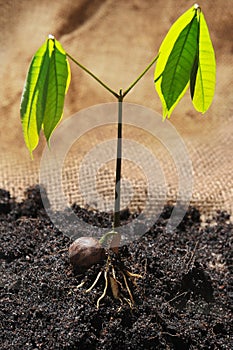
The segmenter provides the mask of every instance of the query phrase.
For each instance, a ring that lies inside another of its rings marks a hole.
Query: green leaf
[[[197,51],[198,45],[198,28],[197,11],[196,7],[193,7],[187,11],[173,24],[161,45],[159,52],[159,57],[156,65],[155,74],[155,84],[156,90],[162,102],[163,108],[163,114],[164,118],[169,117],[177,104],[184,94],[188,87],[189,81]]]
[[[42,97],[42,93],[43,89],[46,84],[46,79],[49,67],[49,61],[48,42],[45,42],[42,46],[36,53],[32,60],[27,76],[21,101],[20,111],[22,123],[24,138],[26,144],[31,153],[35,149],[38,143],[39,138],[39,134],[43,120],[44,100]]]
[[[44,114],[43,125],[45,136],[48,142],[53,131],[56,127],[62,117],[65,95],[68,89],[69,84],[70,80],[70,71],[65,52],[59,42],[55,40],[54,41],[50,40],[53,45],[52,56],[51,54],[50,62],[49,71],[46,89],[47,89],[46,106]]]
[[[66,57],[66,54],[59,42],[53,38],[49,38],[39,49],[34,56],[30,65],[23,92],[21,101],[20,112],[22,124],[25,143],[31,153],[37,147],[39,140],[39,136],[42,126],[44,129],[44,133],[48,142],[52,132],[58,123],[62,116],[65,95],[68,89],[70,78],[70,71],[69,64]]]
[[[190,88],[192,101],[194,106],[197,111],[204,113],[208,110],[212,102],[215,90],[216,78],[216,64],[214,51],[212,43],[210,37],[208,29],[203,13],[201,12],[199,16],[199,43],[197,55],[196,60],[196,65],[193,70],[190,81]]]

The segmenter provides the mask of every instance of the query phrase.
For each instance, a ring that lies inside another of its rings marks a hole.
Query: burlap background
[[[0,108],[0,147],[1,151],[0,176],[0,187],[10,190],[16,198],[21,199],[25,188],[38,182],[38,170],[39,162],[45,143],[41,141],[33,162],[23,142],[19,113],[20,99],[25,77],[31,58],[35,51],[43,42],[49,33],[54,34],[68,52],[89,68],[115,90],[124,89],[136,78],[156,54],[167,31],[176,18],[194,3],[189,0],[151,0],[141,1],[137,0],[73,1],[22,0],[22,1],[1,1],[0,34],[0,75],[1,79],[0,92],[1,97]],[[233,103],[232,86],[232,25],[233,11],[232,0],[212,0],[199,2],[205,15],[216,52],[217,68],[217,83],[214,101],[209,111],[203,116],[195,112],[187,95],[176,108],[172,116],[171,121],[183,138],[193,163],[194,175],[194,183],[192,203],[206,212],[221,209],[233,213],[232,151],[233,143],[232,107]],[[114,101],[113,97],[72,63],[72,80],[65,104],[64,119],[82,109],[96,104]],[[106,127],[104,132],[97,129],[82,137],[77,144],[77,151],[70,152],[64,170],[64,188],[70,202],[76,201],[84,204],[79,194],[77,174],[79,163],[88,150],[100,141],[114,137],[116,129]],[[126,101],[143,105],[161,113],[161,106],[153,86],[153,68],[127,97]],[[169,188],[168,199],[176,199],[176,178],[172,162],[168,161],[149,135],[143,135],[143,143],[155,151],[163,167]],[[135,208],[143,200],[146,184],[145,180],[131,162],[125,165],[123,172],[125,178],[133,183],[137,193],[131,206]],[[114,164],[107,164],[99,171],[97,188],[105,195],[112,195],[114,180]],[[136,131],[128,129],[126,133],[129,138],[140,139]]]

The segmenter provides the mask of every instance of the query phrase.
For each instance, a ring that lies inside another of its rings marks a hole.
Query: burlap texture
[[[1,11],[0,25],[1,33],[0,73],[1,79],[0,92],[1,96],[0,111],[0,145],[1,149],[0,178],[0,187],[10,190],[11,194],[20,200],[27,186],[38,183],[40,158],[45,144],[44,139],[34,154],[35,159],[32,161],[23,141],[19,112],[20,99],[26,74],[31,58],[35,51],[51,32],[60,41],[67,51],[92,70],[117,92],[121,88],[125,89],[141,72],[156,54],[163,39],[170,26],[180,14],[193,5],[193,1],[185,0],[179,1],[179,7],[174,0],[142,1],[70,1],[24,1],[0,1]],[[194,173],[194,185],[191,203],[208,213],[217,210],[225,210],[232,213],[233,207],[232,151],[233,147],[232,99],[232,23],[233,9],[231,0],[213,0],[199,4],[204,12],[211,34],[216,53],[217,67],[217,82],[215,98],[209,111],[203,116],[194,111],[188,95],[179,103],[170,120],[183,138],[192,161]],[[80,162],[89,149],[99,142],[116,136],[116,129],[106,127],[103,132],[97,129],[83,136],[69,153],[63,172],[64,190],[69,201],[85,205],[80,194],[77,175]],[[65,105],[64,118],[92,105],[115,101],[112,96],[72,63],[72,79]],[[153,68],[146,75],[128,96],[127,102],[137,103],[161,113],[161,106],[153,86]],[[143,143],[152,150],[160,161],[168,184],[167,200],[176,200],[177,181],[174,166],[169,158],[150,135],[144,134]],[[134,196],[129,206],[133,209],[143,205],[146,188],[146,180],[140,170],[131,162],[125,162],[123,169],[123,178],[135,188]],[[97,189],[110,199],[113,194],[115,164],[111,162],[102,167],[97,175]],[[142,137],[134,130],[129,128],[124,132],[127,137],[142,142]]]

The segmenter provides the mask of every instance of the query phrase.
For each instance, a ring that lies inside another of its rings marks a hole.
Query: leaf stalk
[[[144,70],[136,79],[124,92],[123,95],[124,98],[131,90],[139,81],[147,72],[153,65],[157,60],[159,56],[159,53],[149,64]]]
[[[67,57],[68,57],[83,70],[93,78],[108,91],[118,99],[119,97],[119,95],[106,84],[99,78],[87,68],[79,62],[73,57],[70,54],[66,52]]]

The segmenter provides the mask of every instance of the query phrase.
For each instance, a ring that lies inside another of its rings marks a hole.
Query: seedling
[[[92,291],[102,274],[104,275],[105,285],[104,291],[97,303],[97,308],[110,284],[114,298],[127,301],[132,306],[134,302],[132,293],[129,286],[129,280],[134,281],[141,276],[128,271],[120,264],[118,258],[118,263],[112,258],[114,254],[117,259],[121,236],[118,230],[120,223],[121,177],[122,147],[122,123],[123,114],[122,106],[125,98],[132,89],[156,62],[154,77],[155,88],[161,100],[163,109],[163,119],[170,116],[172,112],[189,87],[192,104],[197,111],[205,113],[211,104],[214,94],[216,69],[215,56],[208,29],[203,13],[196,3],[192,8],[185,12],[172,26],[161,44],[158,55],[153,59],[145,69],[125,91],[121,89],[117,92],[113,90],[93,73],[79,62],[65,50],[59,42],[51,35],[34,55],[28,73],[22,97],[20,110],[25,143],[31,154],[38,144],[41,130],[43,131],[48,143],[53,132],[62,118],[65,96],[68,90],[71,77],[69,63],[69,59],[93,78],[118,100],[118,126],[115,183],[115,196],[113,222],[113,228],[98,241],[88,237],[79,239],[73,243],[69,250],[71,262],[85,268],[101,259],[103,255],[102,243],[110,242],[107,257],[107,261],[104,270],[99,272],[93,284],[87,291]],[[124,297],[121,292],[125,288],[129,297]],[[117,275],[121,276],[121,283]]]

